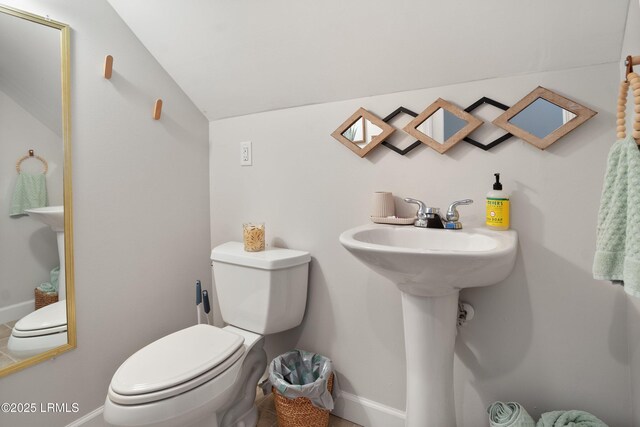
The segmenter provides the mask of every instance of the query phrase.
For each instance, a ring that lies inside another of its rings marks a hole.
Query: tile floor
[[[12,321],[4,324],[0,324],[0,368],[2,368],[12,364],[18,361],[23,360],[10,355],[7,349],[7,344],[13,327],[16,321]]]
[[[258,389],[256,396],[256,404],[258,408],[259,416],[257,427],[278,427],[277,418],[275,410],[273,395],[263,396],[261,389]],[[361,427],[361,426],[335,416],[331,414],[329,423],[329,427]]]

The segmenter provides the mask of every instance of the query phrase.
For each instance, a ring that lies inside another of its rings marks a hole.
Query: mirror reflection
[[[363,117],[361,117],[346,130],[341,134],[347,139],[355,144],[360,148],[367,146],[374,138],[380,135],[383,131],[381,128]]]
[[[439,143],[439,144],[443,144],[452,136],[462,129],[467,125],[467,121],[460,118],[443,108],[438,108],[435,112],[415,128],[423,133]]]
[[[543,139],[577,116],[575,114],[543,98],[539,97],[516,115],[507,121],[508,122],[539,138]]]
[[[61,349],[69,343],[67,317],[67,275],[65,269],[65,260],[72,248],[65,249],[65,191],[70,192],[70,184],[65,190],[64,161],[68,138],[64,124],[68,114],[62,83],[68,81],[66,64],[61,53],[67,47],[61,34],[67,35],[67,26],[32,15],[0,7],[0,131],[0,160],[0,228],[2,235],[0,242],[0,374],[13,373],[12,365],[23,367],[30,364],[21,362],[55,349]]]

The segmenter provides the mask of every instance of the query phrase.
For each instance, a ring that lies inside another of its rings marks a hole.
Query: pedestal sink
[[[453,382],[453,361],[459,293],[460,289],[492,285],[504,280],[512,271],[515,261],[518,234],[513,230],[495,231],[484,228],[470,228],[459,230],[427,229],[410,226],[398,226],[371,224],[344,231],[339,238],[341,244],[358,259],[373,270],[392,281],[401,290],[405,340],[407,375],[407,398],[405,427],[456,427]]]
[[[64,249],[64,210],[63,206],[50,206],[48,207],[34,208],[25,210],[31,217],[49,226],[56,234],[60,267],[59,276],[58,298],[60,302],[66,298],[65,250]]]

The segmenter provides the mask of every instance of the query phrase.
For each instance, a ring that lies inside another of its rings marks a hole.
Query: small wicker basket
[[[58,292],[47,293],[42,291],[37,288],[36,287],[34,291],[35,297],[35,311],[47,305],[54,303],[58,301]]]
[[[277,416],[278,423],[278,427],[327,427],[329,424],[329,419],[330,411],[326,409],[321,409],[314,406],[308,398],[300,397],[294,399],[290,399],[279,394],[275,388],[272,388]],[[329,378],[327,386],[330,393],[333,389],[333,382],[334,374],[332,373]]]

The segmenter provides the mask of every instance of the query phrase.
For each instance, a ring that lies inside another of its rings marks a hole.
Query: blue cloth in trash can
[[[323,409],[333,410],[334,402],[331,394],[328,389],[328,381],[333,371],[331,360],[319,354],[296,349],[283,354],[273,359],[269,366],[269,380],[271,384],[282,396],[293,399],[300,397],[307,397],[314,406]],[[336,380],[334,375],[334,386]]]

